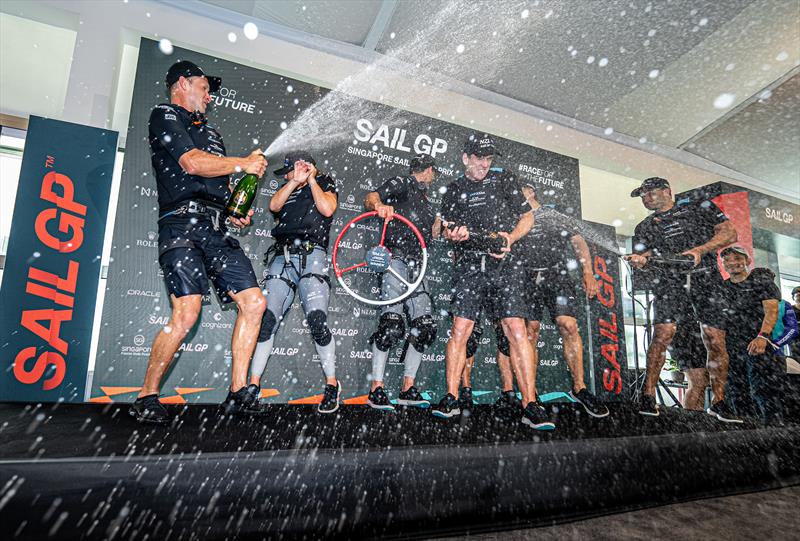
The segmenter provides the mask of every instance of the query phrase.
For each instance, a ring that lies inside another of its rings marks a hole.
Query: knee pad
[[[428,347],[433,344],[437,334],[437,327],[431,315],[423,315],[411,321],[411,329],[408,340],[411,345],[419,352],[421,353]]]
[[[469,358],[473,357],[476,353],[479,347],[483,331],[481,326],[476,322],[470,335],[467,341],[466,350],[466,357]]]
[[[277,318],[271,310],[267,309],[262,317],[260,329],[257,341],[260,342],[264,342],[271,338],[275,330],[277,323]]]
[[[306,317],[311,333],[313,339],[319,346],[324,346],[330,343],[332,336],[327,324],[327,314],[321,310],[312,310]]]
[[[379,322],[378,328],[370,338],[370,342],[374,342],[380,351],[386,352],[397,343],[405,336],[405,324],[401,315],[396,313],[389,312],[381,315]]]
[[[510,356],[510,343],[508,339],[503,330],[502,325],[497,324],[495,327],[496,341],[498,350],[505,356]]]

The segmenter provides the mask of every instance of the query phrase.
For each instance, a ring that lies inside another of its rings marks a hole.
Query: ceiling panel
[[[391,23],[378,47],[380,52],[398,55],[408,62],[421,62],[429,68],[466,82],[472,82],[495,92],[600,126],[609,126],[608,110],[624,96],[652,79],[655,70],[660,71],[696,46],[737,15],[749,4],[749,0],[729,0],[725,2],[698,2],[691,0],[664,2],[611,1],[597,2],[537,2],[500,1],[489,4],[472,4],[462,1],[463,8],[441,15],[453,4],[413,0],[398,3]],[[406,41],[417,41],[413,47],[405,46]],[[464,53],[458,53],[460,44],[464,46]],[[428,36],[419,40],[420,33]]]
[[[704,134],[685,150],[769,183],[779,192],[787,192],[800,199],[800,75],[795,75],[774,90],[768,98],[756,100]]]
[[[374,0],[349,0],[345,1],[291,0],[200,0],[206,3],[231,10],[246,15],[331,39],[362,46],[380,9],[381,3]]]

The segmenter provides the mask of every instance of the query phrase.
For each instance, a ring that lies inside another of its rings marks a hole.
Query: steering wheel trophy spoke
[[[421,284],[424,278],[428,260],[427,246],[418,228],[406,218],[398,214],[394,214],[393,220],[398,220],[413,232],[420,245],[422,256],[418,266],[415,270],[417,277],[412,283],[391,267],[392,254],[384,245],[387,231],[390,220],[384,220],[379,243],[368,250],[364,261],[340,269],[338,262],[341,243],[346,234],[355,229],[355,224],[362,220],[377,216],[377,211],[370,211],[354,218],[341,229],[334,244],[332,262],[334,273],[342,288],[349,294],[356,299],[367,304],[380,306],[398,303],[412,294]],[[365,267],[371,272],[379,274],[388,272],[395,276],[405,287],[406,291],[396,297],[389,299],[375,299],[364,296],[353,290],[347,280],[343,279],[343,274]]]
[[[408,288],[414,287],[413,286],[413,284],[409,282],[403,277],[394,269],[390,267],[386,270],[392,274],[399,280]]]

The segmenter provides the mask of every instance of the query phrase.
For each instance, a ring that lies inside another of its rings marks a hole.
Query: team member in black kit
[[[390,349],[407,336],[403,313],[407,317],[409,329],[407,339],[410,347],[406,348],[402,389],[397,400],[398,405],[425,407],[431,405],[422,396],[415,386],[415,380],[422,358],[422,354],[436,339],[437,327],[432,315],[433,303],[425,280],[409,297],[401,302],[383,307],[377,329],[370,339],[372,343],[372,381],[367,403],[373,408],[385,410],[394,409],[384,389],[385,366]],[[434,227],[438,225],[427,192],[436,175],[436,163],[431,156],[422,154],[414,157],[410,163],[409,175],[399,176],[389,179],[365,197],[365,207],[369,210],[375,210],[382,219],[391,220],[395,213],[407,218],[418,228],[428,247],[434,234]],[[382,297],[395,298],[407,290],[401,279],[411,283],[415,282],[421,269],[421,249],[417,238],[409,228],[395,220],[388,224],[384,243],[391,253],[390,269],[382,277]]]
[[[783,357],[774,355],[774,348],[771,344],[771,334],[779,317],[780,289],[774,284],[775,276],[771,269],[761,268],[749,270],[750,257],[746,250],[738,245],[724,249],[721,253],[724,267],[731,277],[724,282],[727,292],[727,343],[730,356],[730,366],[728,376],[728,399],[738,416],[749,416],[755,412],[763,424],[781,424],[783,420],[783,398],[786,367]]]
[[[655,332],[647,353],[647,366],[644,392],[640,400],[639,412],[644,415],[659,415],[655,400],[655,388],[665,360],[666,350],[675,335],[677,325],[687,305],[692,306],[696,320],[701,323],[703,338],[708,354],[707,365],[715,401],[707,412],[725,422],[740,422],[723,400],[729,361],[725,340],[724,289],[716,258],[717,250],[737,241],[737,233],[722,211],[710,200],[686,200],[674,201],[669,183],[663,178],[653,177],[643,181],[642,185],[631,193],[631,197],[641,197],[644,207],[655,212],[636,226],[633,241],[634,254],[626,257],[634,268],[647,267],[651,257],[680,254],[691,256],[695,261],[690,273],[663,266],[658,269],[658,280],[653,285],[655,312],[654,316]]]
[[[590,252],[585,240],[575,229],[574,224],[568,217],[540,203],[536,196],[536,186],[527,183],[522,189],[534,213],[535,224],[528,234],[517,242],[515,248],[523,259],[527,280],[526,284],[529,310],[527,321],[528,336],[534,353],[534,371],[538,364],[538,353],[537,348],[544,307],[556,325],[563,341],[563,355],[572,376],[573,386],[569,394],[571,398],[583,406],[587,413],[594,417],[606,417],[610,412],[587,388],[584,380],[583,345],[577,322],[578,312],[576,287],[569,273],[570,262],[582,271],[582,280],[586,298],[591,300],[597,293],[597,284],[592,267]],[[498,366],[508,365],[508,342],[498,339]],[[574,258],[569,257],[570,252],[574,254]]]
[[[535,374],[533,367],[533,354],[525,328],[524,276],[520,260],[510,253],[515,242],[528,233],[533,224],[533,216],[515,175],[500,168],[490,168],[497,149],[494,140],[489,135],[473,136],[466,142],[462,157],[465,173],[447,187],[441,211],[442,219],[446,226],[445,237],[454,243],[456,261],[453,271],[453,301],[451,307],[454,319],[446,355],[447,393],[431,412],[438,417],[450,417],[460,413],[458,402],[459,384],[465,367],[467,341],[484,306],[490,306],[491,318],[499,320],[510,343],[511,362],[523,397],[523,422],[537,429],[553,429],[554,425],[543,407],[536,401]],[[493,233],[505,239],[505,247],[490,246]]]
[[[207,77],[199,67],[187,60],[175,64],[169,69],[166,80],[171,102],[154,107],[149,120],[149,139],[158,191],[159,215],[159,261],[165,277],[172,308],[170,321],[158,334],[153,343],[143,386],[129,413],[141,421],[166,422],[168,415],[158,399],[161,380],[186,335],[194,325],[200,313],[202,296],[207,292],[209,279],[222,299],[231,298],[239,308],[232,341],[233,360],[231,388],[224,405],[227,412],[234,413],[247,409],[257,399],[246,386],[247,366],[254,348],[260,320],[266,306],[250,262],[236,240],[227,233],[223,211],[229,195],[229,175],[237,170],[262,176],[268,163],[258,150],[243,158],[227,157],[221,135],[206,122],[205,110],[212,97],[208,94],[220,88],[221,80],[216,77]],[[244,227],[250,224],[250,216],[243,220],[229,218],[236,227]]]
[[[260,388],[260,381],[270,356],[277,327],[291,306],[297,290],[323,370],[326,382],[318,409],[319,413],[332,413],[338,410],[341,386],[335,375],[335,344],[327,320],[330,286],[328,271],[327,250],[332,217],[337,207],[337,189],[333,178],[317,170],[315,160],[308,152],[298,151],[286,155],[283,167],[274,172],[279,176],[285,176],[286,182],[271,199],[269,206],[276,224],[272,232],[275,242],[270,250],[274,255],[268,266],[266,279],[267,299],[267,310],[264,315],[251,368],[251,385]]]

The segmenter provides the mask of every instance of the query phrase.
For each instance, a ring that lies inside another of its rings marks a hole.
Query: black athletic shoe
[[[430,407],[430,402],[424,398],[415,386],[411,386],[408,390],[400,393],[396,402],[398,405],[415,407],[424,409]]]
[[[235,392],[229,390],[229,392],[225,400],[220,406],[224,414],[229,415],[252,413],[254,408],[258,406],[258,398],[260,393],[260,389],[258,385],[252,384],[241,388]]]
[[[602,418],[609,415],[609,411],[607,407],[597,399],[598,398],[585,388],[576,394],[572,391],[569,392],[569,396],[576,402],[583,406],[587,413],[591,416],[598,418]]]
[[[163,424],[167,424],[169,420],[169,416],[166,410],[159,400],[157,394],[153,394],[136,399],[129,409],[129,414],[134,417],[138,421],[144,423]]]
[[[551,420],[549,415],[545,408],[538,402],[530,402],[523,411],[522,423],[532,427],[537,430],[555,430],[555,423]]]
[[[339,399],[341,392],[341,385],[339,381],[337,381],[337,386],[326,384],[323,393],[323,397],[318,407],[318,412],[324,414],[328,414],[336,412],[339,407]]]
[[[452,394],[448,393],[441,399],[439,403],[431,408],[432,415],[441,418],[449,418],[460,414],[461,412],[459,408],[459,402]]]
[[[243,410],[245,413],[256,414],[262,414],[265,412],[264,407],[260,400],[261,394],[261,389],[259,385],[255,384],[249,384],[247,387],[248,397],[245,403]]]
[[[724,400],[720,400],[705,411],[710,415],[715,417],[722,422],[731,423],[743,423],[743,420],[739,419],[731,409],[725,402]]]
[[[458,406],[462,415],[464,414],[471,415],[474,404],[472,392],[472,387],[462,387],[459,391]]]
[[[507,410],[517,412],[522,408],[522,402],[514,390],[507,391],[503,391],[495,403],[495,407],[500,410]]]
[[[394,406],[390,402],[388,397],[383,387],[378,387],[369,393],[367,403],[369,407],[380,410],[394,411]]]
[[[652,416],[659,416],[659,411],[655,397],[650,395],[642,394],[640,397],[638,407],[638,411],[641,415]]]

